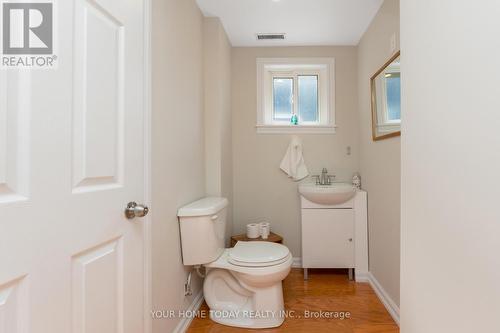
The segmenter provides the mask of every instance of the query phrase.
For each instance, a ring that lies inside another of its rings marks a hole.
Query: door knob
[[[136,202],[129,202],[125,210],[125,215],[127,219],[132,219],[136,217],[143,217],[147,215],[150,209],[146,206],[137,204]]]

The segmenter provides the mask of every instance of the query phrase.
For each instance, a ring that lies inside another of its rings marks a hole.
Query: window
[[[285,121],[290,120],[293,112],[293,98],[294,82],[293,78],[273,78],[273,119],[276,121]]]
[[[316,123],[319,121],[318,106],[319,103],[318,98],[318,75],[302,75],[298,77],[298,115],[300,120],[305,123]]]
[[[296,78],[292,77],[273,77],[273,120],[277,122],[289,122],[293,125],[295,121],[292,121],[292,116],[297,114],[296,123],[314,124],[319,121],[318,106],[318,75],[298,75]],[[296,85],[297,87],[297,94],[294,93]],[[297,108],[293,108],[296,103]]]
[[[386,97],[387,113],[387,122],[400,122],[401,108],[401,89],[400,80],[401,76],[399,72],[389,72],[385,74],[386,91],[387,91]]]
[[[326,58],[297,59],[293,58],[284,59],[265,58],[257,59],[257,76],[258,102],[257,129],[258,133],[335,133],[334,92],[334,59]]]

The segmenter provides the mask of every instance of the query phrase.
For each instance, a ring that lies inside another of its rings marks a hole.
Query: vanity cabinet
[[[302,209],[302,247],[303,251],[302,255],[302,259],[304,267],[313,268],[354,268],[354,214],[353,209]]]
[[[307,280],[307,268],[348,268],[351,278],[355,277],[356,281],[366,281],[368,273],[368,243],[367,220],[367,197],[365,191],[357,191],[354,197],[346,202],[336,205],[323,205],[314,203],[301,196],[301,218],[302,240],[302,266]]]

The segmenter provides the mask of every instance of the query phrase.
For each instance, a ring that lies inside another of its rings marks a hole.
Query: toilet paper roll
[[[263,235],[264,228],[266,231],[268,236],[271,230],[269,222],[262,222],[260,223],[259,224],[259,232],[262,237]]]
[[[259,224],[255,223],[251,223],[253,224],[247,224],[247,238],[252,238],[250,239],[259,238],[260,236],[260,228]]]
[[[260,228],[260,234],[263,240],[264,239],[268,239],[270,232],[270,228],[268,222],[267,224],[261,225]]]

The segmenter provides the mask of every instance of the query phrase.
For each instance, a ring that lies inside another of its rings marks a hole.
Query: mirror
[[[372,76],[371,81],[372,135],[374,141],[376,141],[396,136],[400,136],[401,114],[401,85],[400,62],[400,53],[399,51],[392,57]]]

